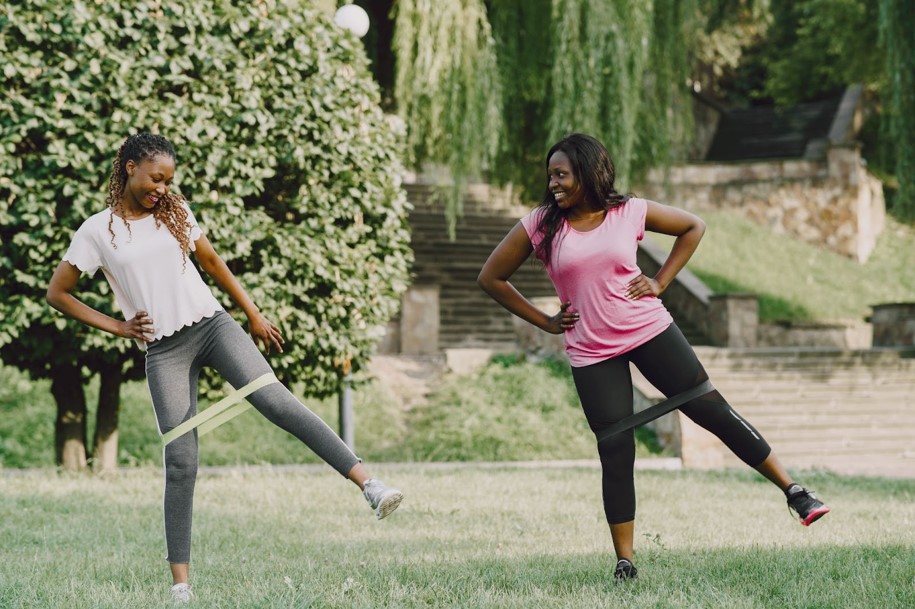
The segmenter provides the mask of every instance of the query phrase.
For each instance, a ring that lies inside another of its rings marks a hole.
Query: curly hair
[[[145,160],[150,160],[160,155],[165,155],[174,160],[176,151],[170,141],[161,135],[149,133],[138,133],[129,136],[120,147],[114,160],[106,200],[106,204],[111,211],[108,226],[112,246],[117,249],[113,227],[115,212],[120,216],[132,237],[129,221],[125,218],[122,200],[127,181],[126,165],[129,160],[137,164]],[[186,199],[179,194],[169,192],[157,202],[153,210],[157,229],[164,224],[177,241],[181,249],[185,267],[190,244],[188,215],[184,206]]]
[[[593,137],[579,133],[573,133],[566,136],[552,146],[546,156],[546,165],[549,169],[549,159],[557,152],[563,152],[569,159],[573,174],[582,189],[587,200],[601,202],[605,210],[622,205],[633,195],[617,193],[614,186],[615,176],[615,168],[609,153],[604,145]],[[543,237],[536,247],[536,255],[545,265],[549,265],[554,247],[554,241],[561,230],[566,218],[567,212],[559,207],[549,186],[548,177],[544,195],[539,207],[543,209],[537,228]],[[557,248],[560,241],[556,241]]]

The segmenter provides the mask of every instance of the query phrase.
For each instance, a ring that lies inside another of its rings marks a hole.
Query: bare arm
[[[256,343],[260,340],[263,344],[265,351],[269,353],[272,344],[279,352],[283,351],[282,346],[284,342],[278,327],[264,317],[224,261],[217,253],[204,234],[195,241],[195,256],[201,267],[232,299],[242,310],[248,318],[250,331]]]
[[[667,258],[653,279],[642,275],[629,283],[629,296],[633,299],[648,295],[658,295],[664,291],[687,263],[697,248],[706,228],[705,223],[695,215],[684,210],[649,201],[645,222],[646,230],[676,236],[676,239]]]
[[[559,334],[572,327],[578,319],[578,314],[565,311],[571,303],[562,303],[560,312],[551,317],[536,307],[519,292],[509,281],[514,272],[525,262],[533,251],[533,247],[523,226],[519,221],[493,251],[480,271],[477,281],[480,288],[511,313],[539,328],[550,333]]]
[[[138,311],[133,319],[124,321],[115,319],[88,306],[73,295],[81,272],[77,267],[66,261],[62,261],[55,270],[48,287],[46,294],[46,300],[54,308],[68,316],[90,326],[123,338],[132,338],[149,342],[153,331],[152,322],[145,311]]]

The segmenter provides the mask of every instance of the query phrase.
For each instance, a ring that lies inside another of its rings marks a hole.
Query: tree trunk
[[[51,391],[57,406],[57,415],[55,427],[55,453],[56,463],[67,470],[76,471],[86,468],[87,464],[86,437],[86,422],[87,408],[79,363],[56,366],[52,374]]]
[[[102,369],[100,373],[100,382],[95,432],[93,440],[93,468],[98,474],[115,473],[117,467],[118,441],[118,432],[120,397],[119,393],[123,380],[122,366],[118,363]]]

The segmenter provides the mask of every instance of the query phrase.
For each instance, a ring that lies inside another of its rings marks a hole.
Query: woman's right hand
[[[154,331],[152,319],[148,317],[148,313],[144,311],[138,311],[132,319],[121,322],[119,329],[118,336],[129,338],[138,339],[147,342],[152,341],[151,336]]]
[[[548,319],[548,324],[545,330],[553,334],[561,334],[568,330],[572,329],[581,317],[577,311],[569,310],[572,302],[565,302],[560,305],[560,311]]]

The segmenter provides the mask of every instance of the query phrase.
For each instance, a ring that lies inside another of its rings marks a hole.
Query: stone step
[[[832,396],[845,397],[849,400],[878,396],[902,398],[913,395],[912,387],[906,380],[895,383],[884,382],[880,384],[864,383],[831,383],[817,382],[811,379],[794,379],[774,380],[766,384],[752,383],[741,383],[731,380],[723,382],[712,375],[711,381],[721,393],[740,396],[741,401],[746,402],[765,400],[778,401],[804,399],[814,400]]]

